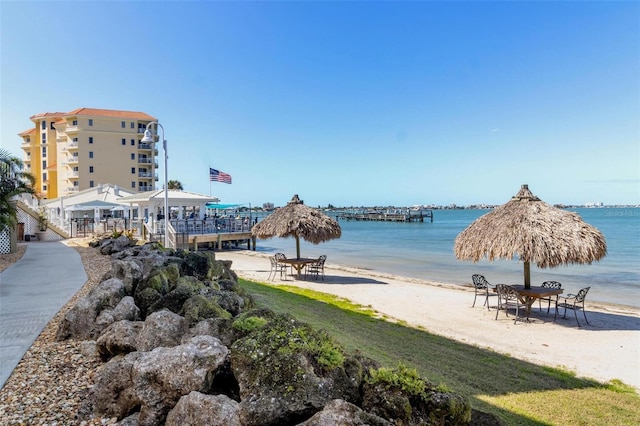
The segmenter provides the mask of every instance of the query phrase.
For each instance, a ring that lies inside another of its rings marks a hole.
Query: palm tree
[[[173,190],[182,190],[184,189],[182,184],[180,181],[176,180],[169,180],[167,183],[168,189]]]
[[[17,221],[17,212],[15,206],[11,201],[12,197],[22,194],[36,194],[33,187],[35,183],[35,179],[31,173],[23,171],[23,162],[18,158],[11,155],[10,152],[4,149],[0,149],[0,230],[14,225]]]

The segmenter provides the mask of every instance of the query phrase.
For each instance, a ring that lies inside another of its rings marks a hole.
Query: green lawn
[[[573,374],[559,369],[543,367],[473,346],[461,343],[382,318],[370,309],[333,296],[289,286],[276,286],[240,280],[240,284],[252,294],[259,306],[268,307],[276,312],[288,313],[300,320],[331,333],[348,351],[359,350],[366,356],[375,359],[387,367],[396,367],[399,362],[416,369],[424,377],[451,390],[469,397],[473,408],[497,415],[507,425],[636,425],[640,423],[640,396],[631,388],[620,383],[603,384],[589,379],[576,378]],[[514,338],[505,333],[505,338]]]

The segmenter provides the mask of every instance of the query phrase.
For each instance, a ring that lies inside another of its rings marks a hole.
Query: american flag
[[[212,168],[211,167],[209,173],[210,177],[210,181],[222,182],[224,183],[231,184],[232,180],[231,175],[224,173]]]

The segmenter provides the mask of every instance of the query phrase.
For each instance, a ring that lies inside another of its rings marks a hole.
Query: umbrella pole
[[[300,236],[296,235],[296,249],[297,259],[300,259],[300,244],[299,237]]]
[[[524,285],[525,289],[530,289],[531,284],[530,283],[530,264],[527,260],[524,263]]]

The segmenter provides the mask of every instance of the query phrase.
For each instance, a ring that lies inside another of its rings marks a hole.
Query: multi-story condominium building
[[[158,178],[156,173],[158,149],[155,145],[141,142],[145,129],[150,122],[157,121],[154,117],[142,112],[138,112],[85,108],[80,108],[67,113],[59,112],[37,114],[29,118],[36,126],[19,134],[23,139],[24,161],[26,168],[36,177],[36,187],[43,198],[56,198],[106,183],[118,185],[125,189],[140,191],[150,191],[156,189]]]

